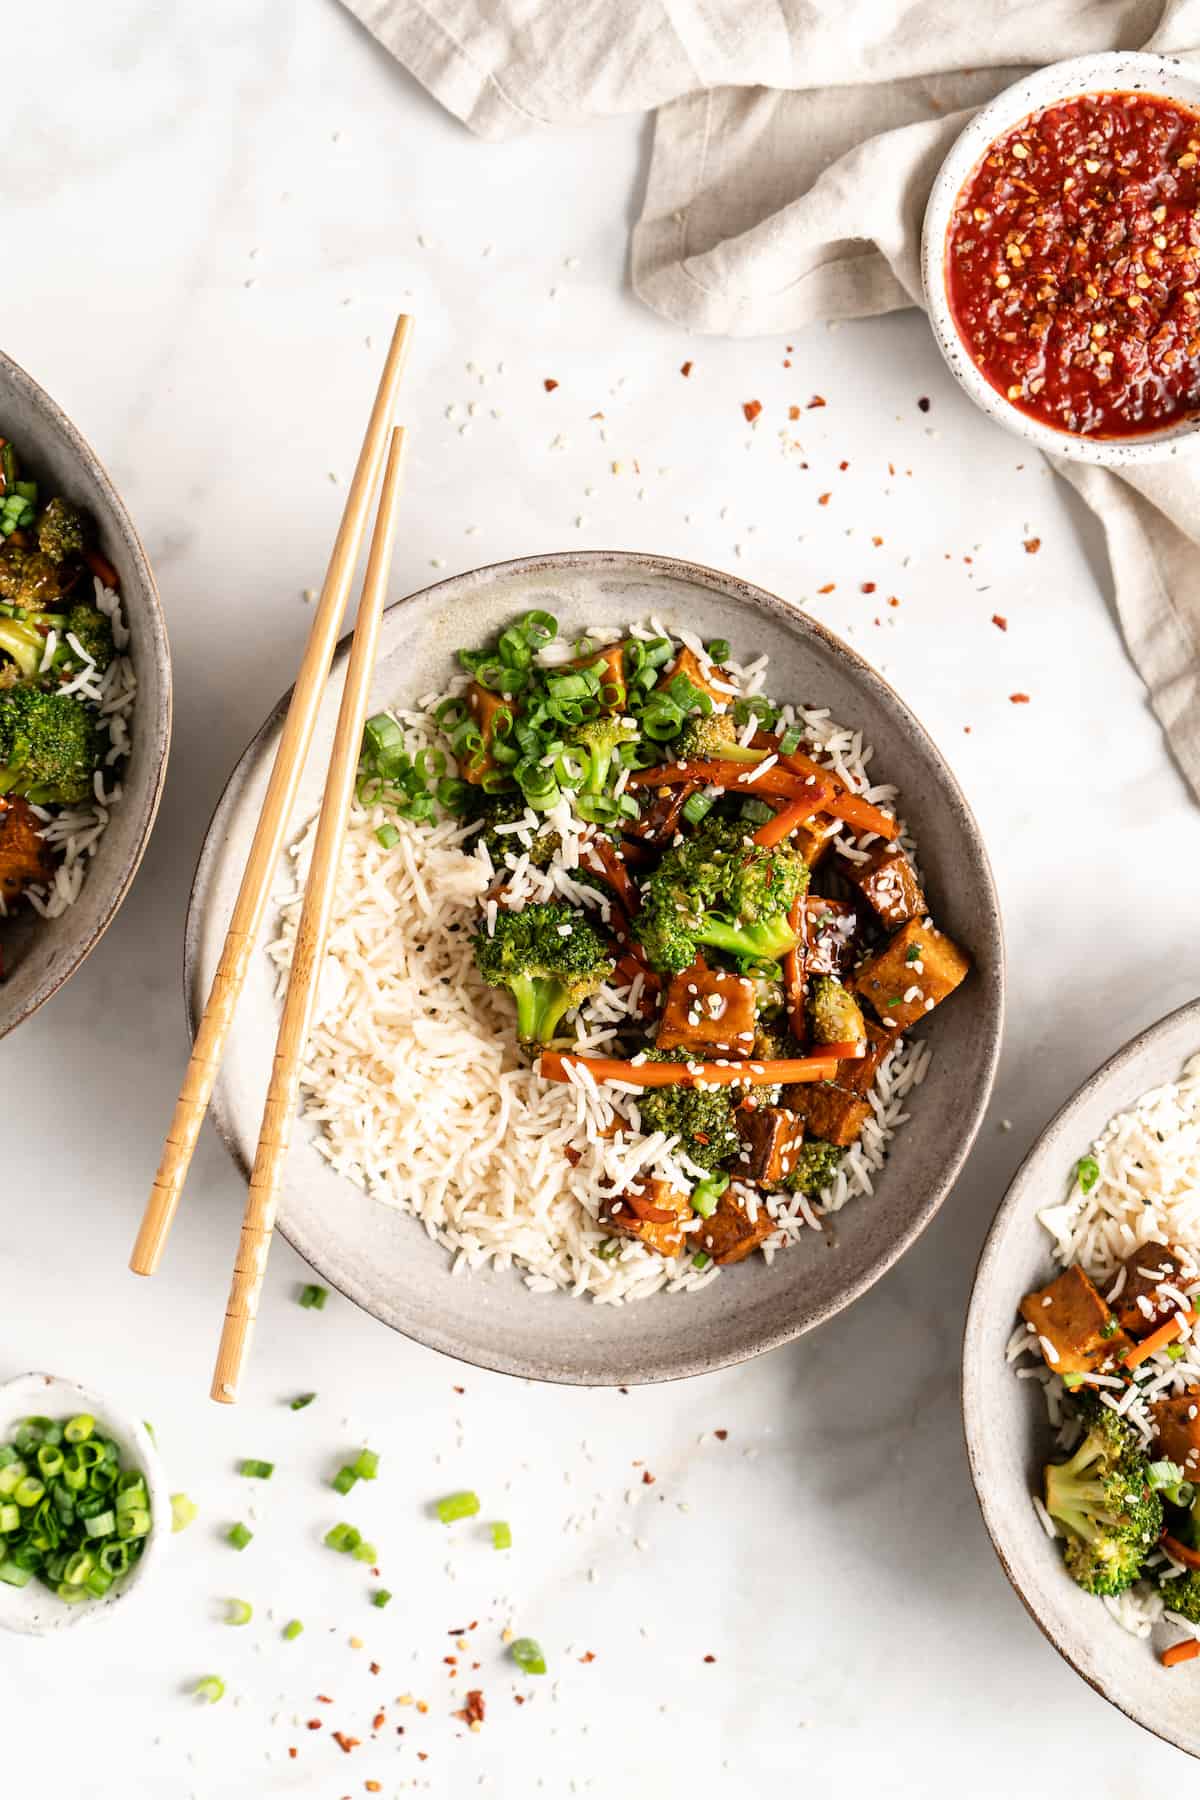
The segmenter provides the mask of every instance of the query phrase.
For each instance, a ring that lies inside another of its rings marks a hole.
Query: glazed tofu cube
[[[720,706],[727,706],[735,696],[733,685],[719,668],[713,667],[707,671],[693,651],[686,644],[681,649],[664,681],[664,685],[678,674],[682,674],[700,691],[707,694]]]
[[[805,970],[808,976],[824,974],[843,978],[853,966],[859,952],[861,923],[857,907],[850,903],[810,896],[805,901],[806,942]]]
[[[736,1165],[739,1178],[769,1188],[777,1187],[794,1166],[797,1152],[804,1139],[804,1124],[797,1114],[784,1107],[765,1105],[739,1108],[735,1122],[744,1146]]]
[[[1157,1432],[1157,1447],[1163,1457],[1182,1467],[1187,1478],[1193,1481],[1200,1480],[1200,1389],[1190,1389],[1179,1395],[1163,1398],[1151,1403],[1150,1410]]]
[[[884,1030],[873,1021],[867,1020],[866,1025],[867,1054],[861,1058],[844,1060],[840,1063],[836,1085],[864,1097],[873,1086],[882,1062],[896,1048],[898,1040],[895,1035]]]
[[[664,1000],[656,1047],[665,1050],[681,1047],[695,1051],[698,1057],[749,1057],[753,1050],[756,1026],[754,983],[746,978],[708,968],[698,962],[670,980]]]
[[[6,905],[14,904],[28,886],[48,882],[53,868],[52,859],[41,835],[39,821],[26,801],[19,799],[0,800],[0,900]]]
[[[814,818],[796,828],[789,841],[810,868],[815,868],[828,857],[833,839],[839,828],[839,822],[823,814],[817,814]]]
[[[460,772],[467,781],[477,785],[482,783],[485,775],[495,767],[489,753],[497,714],[504,712],[513,713],[514,702],[473,681],[467,692],[467,705],[480,730],[484,746],[483,752],[460,766]]]
[[[1107,1372],[1118,1368],[1120,1354],[1131,1342],[1118,1328],[1117,1320],[1085,1271],[1074,1264],[1043,1289],[1027,1294],[1020,1305],[1020,1313],[1042,1339],[1041,1349],[1048,1366],[1057,1374]]]
[[[670,1187],[668,1183],[659,1179],[651,1179],[638,1187],[632,1187],[619,1196],[602,1204],[601,1219],[612,1231],[637,1239],[666,1258],[678,1255],[684,1246],[685,1239],[681,1224],[693,1215],[689,1196]]]
[[[777,1227],[764,1206],[760,1201],[752,1218],[749,1197],[739,1197],[732,1186],[721,1197],[715,1212],[703,1221],[698,1231],[690,1235],[690,1246],[698,1251],[706,1251],[718,1264],[725,1265],[740,1262],[769,1237]]]
[[[1176,1313],[1194,1304],[1187,1291],[1200,1277],[1200,1266],[1191,1254],[1159,1241],[1146,1243],[1124,1260],[1125,1281],[1114,1307],[1122,1328],[1136,1339],[1146,1336]],[[1168,1295],[1161,1292],[1163,1283],[1174,1291]],[[1180,1295],[1186,1303],[1181,1310]]]
[[[859,863],[845,857],[839,859],[839,872],[859,889],[886,928],[896,929],[908,921],[926,915],[927,904],[913,865],[906,854],[894,843],[882,842],[873,848],[865,862]]]
[[[970,970],[970,960],[951,940],[926,921],[914,918],[901,927],[882,950],[867,958],[856,973],[853,985],[872,1007],[882,1024],[891,1031],[903,1031],[919,1021],[959,986]]]
[[[857,1141],[872,1110],[869,1099],[835,1082],[785,1085],[780,1094],[781,1104],[796,1113],[803,1123],[806,1134],[845,1148]]]
[[[603,670],[597,670],[602,686],[600,696],[601,710],[608,712],[624,710],[627,694],[624,670],[624,642],[617,642],[576,659],[565,665],[572,669],[595,669],[597,664],[601,662],[605,665]]]

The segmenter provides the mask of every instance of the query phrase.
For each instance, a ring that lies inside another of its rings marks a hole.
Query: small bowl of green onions
[[[144,1583],[169,1540],[172,1511],[164,1473],[147,1427],[90,1390],[61,1378],[35,1371],[0,1385],[0,1626],[39,1636],[104,1613]]]

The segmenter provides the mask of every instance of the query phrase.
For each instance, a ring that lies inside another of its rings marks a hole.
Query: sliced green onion
[[[1157,1490],[1176,1487],[1185,1478],[1183,1469],[1169,1460],[1150,1462],[1147,1467],[1147,1483],[1152,1490]]]
[[[0,1562],[0,1580],[6,1584],[15,1587],[24,1587],[32,1577],[33,1570],[19,1566],[9,1557],[4,1557]]]
[[[533,609],[525,614],[517,623],[516,629],[521,632],[527,644],[536,649],[545,645],[555,638],[559,628],[557,619],[549,612],[539,609]]]
[[[228,1609],[226,1622],[231,1625],[240,1626],[249,1623],[253,1616],[253,1608],[249,1602],[235,1598],[231,1598],[228,1603]]]
[[[700,1270],[706,1269],[712,1260],[711,1256],[706,1252],[701,1251],[696,1253],[692,1258],[692,1265],[695,1269]]]
[[[691,1203],[693,1210],[703,1218],[709,1218],[717,1209],[720,1197],[730,1185],[730,1176],[722,1172],[710,1176],[698,1182],[691,1195]]]
[[[715,803],[715,797],[701,791],[689,795],[682,808],[682,818],[691,824],[698,825],[707,817]]]
[[[73,1585],[65,1581],[59,1581],[54,1590],[58,1598],[68,1604],[79,1604],[87,1600],[89,1596],[89,1591],[85,1585]]]
[[[63,1429],[63,1436],[68,1444],[78,1445],[90,1438],[95,1430],[96,1422],[92,1415],[80,1414],[68,1420]]]
[[[74,1553],[68,1558],[63,1571],[62,1579],[69,1585],[76,1586],[84,1584],[88,1576],[96,1565],[94,1557],[89,1551],[81,1550]]]
[[[328,1290],[317,1284],[305,1284],[298,1295],[299,1304],[306,1309],[323,1310],[328,1296]]]
[[[604,1260],[612,1260],[618,1255],[622,1247],[623,1239],[619,1237],[610,1237],[597,1247],[596,1254]]]
[[[510,1647],[510,1655],[525,1674],[542,1675],[546,1673],[546,1664],[543,1651],[537,1641],[527,1636],[514,1640]]]
[[[340,1495],[344,1496],[349,1493],[356,1483],[358,1478],[353,1468],[348,1465],[344,1465],[331,1480],[331,1485]]]
[[[304,1627],[302,1622],[298,1619],[291,1619],[283,1629],[282,1636],[286,1641],[293,1641],[302,1634]]]
[[[14,1502],[2,1502],[0,1506],[0,1535],[16,1532],[21,1526],[21,1513],[19,1508]]]
[[[45,1495],[45,1487],[41,1481],[31,1475],[19,1480],[12,1497],[20,1507],[29,1508],[36,1505]]]
[[[1068,1371],[1063,1374],[1063,1382],[1068,1391],[1072,1391],[1082,1386],[1085,1378],[1082,1373]]]
[[[172,1529],[175,1534],[187,1528],[198,1517],[199,1509],[186,1493],[178,1492],[170,1496],[172,1512]]]
[[[1166,1353],[1169,1359],[1173,1361],[1178,1361],[1183,1360],[1187,1353],[1187,1346],[1177,1343],[1173,1343],[1166,1346]]]
[[[220,1700],[225,1692],[225,1683],[219,1676],[210,1675],[201,1679],[196,1685],[193,1691],[195,1696],[211,1704]]]
[[[379,1455],[368,1448],[363,1448],[360,1452],[352,1466],[353,1472],[358,1479],[369,1480],[377,1479],[379,1460]]]
[[[102,1567],[92,1569],[86,1578],[85,1584],[89,1592],[96,1597],[101,1597],[106,1594],[113,1584],[113,1576]]]
[[[378,1563],[379,1557],[376,1546],[365,1540],[355,1545],[351,1553],[354,1560],[373,1565]]]
[[[728,640],[722,639],[713,639],[707,647],[707,655],[710,662],[715,665],[720,665],[727,661],[731,655],[731,646]]]
[[[243,1550],[253,1539],[254,1534],[244,1523],[239,1521],[232,1526],[226,1535],[227,1542],[239,1551]]]
[[[471,1490],[455,1492],[436,1502],[435,1511],[440,1521],[447,1525],[464,1518],[475,1516],[480,1511],[481,1503],[478,1496]]]
[[[380,845],[386,850],[393,848],[400,840],[401,835],[397,827],[389,823],[376,828],[375,836]]]
[[[140,1508],[124,1511],[119,1511],[117,1515],[117,1537],[124,1540],[146,1537],[151,1527],[151,1515],[147,1510]]]
[[[51,1480],[62,1472],[64,1464],[63,1452],[56,1446],[43,1444],[38,1448],[36,1458],[40,1474],[44,1480]]]
[[[374,1591],[371,1597],[371,1603],[374,1607],[383,1609],[392,1599],[391,1591],[384,1588],[381,1588]]]
[[[512,1547],[512,1534],[510,1524],[505,1521],[494,1521],[491,1527],[492,1545],[494,1550],[506,1550]]]
[[[290,1403],[290,1409],[294,1411],[302,1410],[312,1404],[316,1397],[316,1393],[307,1393],[295,1397]]]
[[[1100,1179],[1100,1168],[1096,1159],[1089,1155],[1079,1159],[1075,1167],[1075,1178],[1083,1194],[1087,1195]]]
[[[752,797],[743,801],[740,808],[741,817],[748,822],[756,824],[765,824],[775,816],[774,809],[764,800]]]
[[[271,1477],[275,1466],[273,1462],[252,1458],[243,1460],[239,1466],[239,1473],[244,1477],[260,1479],[267,1479]]]
[[[797,726],[790,726],[782,734],[779,740],[778,754],[785,756],[794,754],[802,741],[803,734]]]
[[[325,1534],[324,1541],[325,1545],[341,1553],[351,1553],[361,1542],[361,1534],[351,1525],[344,1523],[338,1523]]]

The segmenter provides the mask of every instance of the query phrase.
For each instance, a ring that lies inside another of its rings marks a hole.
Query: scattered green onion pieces
[[[1152,1490],[1175,1488],[1184,1480],[1184,1470],[1168,1459],[1149,1463],[1147,1470],[1147,1483]]]
[[[514,1640],[510,1647],[512,1658],[525,1674],[542,1675],[546,1673],[546,1664],[544,1654],[538,1642],[531,1638],[524,1637]]]
[[[689,824],[698,825],[703,821],[716,803],[714,798],[701,790],[690,795],[683,805],[682,816]]]
[[[379,1455],[365,1446],[360,1452],[352,1467],[353,1472],[358,1479],[373,1480],[377,1478],[379,1462]]]
[[[728,660],[732,653],[729,641],[722,639],[713,639],[707,647],[707,653],[710,663],[719,666]]]
[[[202,1699],[211,1704],[220,1700],[225,1692],[225,1682],[217,1675],[208,1675],[198,1682],[194,1690],[195,1696]]]
[[[380,845],[386,850],[392,849],[400,840],[400,833],[397,827],[388,822],[376,829],[375,836]]]
[[[301,1290],[298,1299],[301,1306],[307,1309],[323,1310],[328,1296],[328,1290],[317,1284],[306,1284]]]
[[[348,1465],[344,1465],[331,1480],[331,1485],[340,1495],[344,1496],[349,1493],[356,1483],[358,1478],[353,1468]]]
[[[709,1218],[717,1209],[720,1198],[730,1184],[730,1178],[727,1173],[721,1172],[702,1179],[697,1185],[691,1194],[691,1203],[693,1210],[703,1218]]]
[[[240,1552],[252,1541],[254,1534],[243,1522],[237,1522],[232,1526],[227,1534],[227,1541]]]
[[[93,1416],[81,1413],[67,1421],[63,1428],[63,1437],[68,1444],[75,1445],[81,1444],[92,1436],[95,1430],[96,1422]]]
[[[121,1469],[117,1443],[96,1434],[96,1421],[88,1414],[61,1423],[44,1417],[27,1417],[14,1426],[11,1443],[0,1444],[0,1582],[22,1588],[35,1576],[65,1604],[77,1605],[104,1594],[141,1553],[151,1528],[150,1502],[144,1476],[135,1468]]]
[[[1064,1372],[1062,1379],[1065,1387],[1070,1391],[1074,1390],[1083,1385],[1084,1377],[1082,1373],[1074,1372]]]
[[[269,1479],[273,1473],[275,1466],[273,1462],[257,1459],[243,1459],[239,1467],[239,1473],[247,1478]]]
[[[309,1406],[316,1398],[316,1393],[309,1393],[296,1396],[290,1403],[290,1409],[294,1411],[299,1411]]]
[[[228,1604],[227,1623],[236,1626],[241,1626],[250,1622],[253,1615],[253,1608],[249,1602],[235,1598],[231,1598]]]
[[[706,1252],[701,1251],[695,1254],[692,1259],[692,1265],[695,1269],[700,1270],[706,1269],[712,1261],[711,1256]]]
[[[802,733],[797,727],[791,726],[784,731],[779,740],[778,754],[785,756],[794,754],[802,740]]]
[[[1173,1361],[1178,1361],[1183,1360],[1187,1353],[1187,1346],[1179,1343],[1173,1343],[1166,1346],[1166,1353],[1169,1359]]]
[[[506,1550],[512,1547],[512,1536],[511,1527],[507,1521],[494,1521],[491,1528],[492,1544],[494,1550]]]
[[[376,1547],[370,1542],[364,1540],[355,1545],[351,1553],[354,1559],[367,1564],[374,1565],[378,1563],[379,1557]]]
[[[294,1641],[304,1630],[303,1622],[298,1619],[291,1619],[283,1629],[282,1636],[287,1641]]]
[[[374,1607],[383,1609],[390,1601],[393,1596],[389,1590],[383,1588],[375,1590],[371,1598],[371,1603]]]
[[[323,1540],[326,1546],[342,1553],[352,1553],[361,1542],[361,1534],[351,1525],[344,1523],[338,1523],[327,1532]]]
[[[436,1515],[442,1523],[448,1525],[458,1520],[477,1515],[482,1507],[479,1498],[473,1491],[461,1491],[441,1498],[436,1504]]]
[[[198,1515],[199,1509],[186,1493],[181,1492],[170,1495],[172,1511],[172,1530],[177,1533],[187,1528]]]
[[[1090,1155],[1080,1158],[1075,1167],[1075,1177],[1083,1194],[1087,1195],[1100,1179],[1100,1168],[1096,1159]]]

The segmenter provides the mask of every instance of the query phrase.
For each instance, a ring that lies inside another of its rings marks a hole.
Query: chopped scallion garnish
[[[506,1550],[512,1547],[512,1534],[510,1524],[505,1521],[494,1521],[491,1528],[492,1545],[495,1550]]]
[[[228,1609],[226,1622],[231,1625],[240,1626],[249,1623],[253,1616],[253,1609],[251,1603],[237,1598],[231,1598],[228,1603]]]
[[[272,1476],[275,1466],[273,1462],[260,1459],[249,1458],[243,1460],[239,1466],[239,1473],[245,1477],[259,1479],[268,1479]]]
[[[298,1295],[299,1304],[306,1309],[323,1310],[328,1296],[328,1290],[317,1284],[305,1284]]]
[[[524,1637],[514,1640],[510,1647],[510,1655],[525,1674],[542,1675],[546,1673],[546,1664],[544,1654],[538,1642],[531,1638]]]
[[[199,1509],[186,1493],[181,1492],[170,1495],[172,1511],[172,1530],[177,1533],[187,1528],[197,1518]]]
[[[193,1691],[196,1697],[204,1700],[208,1703],[215,1703],[221,1699],[225,1692],[225,1683],[219,1676],[210,1675],[201,1679],[196,1685]]]
[[[316,1397],[316,1393],[307,1393],[295,1397],[290,1403],[290,1409],[294,1411],[302,1410],[312,1404]]]
[[[302,1634],[304,1628],[302,1622],[298,1619],[291,1619],[283,1629],[282,1635],[285,1640],[292,1641]]]
[[[392,1595],[389,1590],[382,1588],[374,1591],[371,1598],[371,1604],[378,1608],[383,1608],[390,1602]]]
[[[458,1520],[476,1515],[480,1511],[481,1503],[478,1496],[472,1491],[460,1491],[444,1497],[437,1502],[435,1508],[437,1516],[442,1523],[448,1525]]]
[[[236,1549],[241,1551],[252,1541],[254,1534],[243,1522],[236,1522],[227,1533],[227,1541]]]

